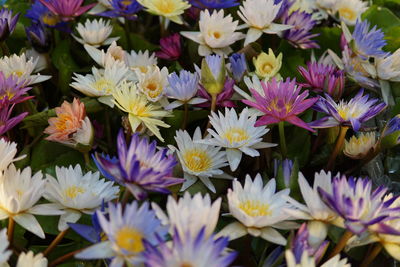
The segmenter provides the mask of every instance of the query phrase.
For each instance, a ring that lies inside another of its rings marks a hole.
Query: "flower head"
[[[11,117],[11,115],[15,106],[15,104],[10,104],[7,98],[2,98],[4,99],[0,99],[0,136],[1,136],[21,122],[28,114],[28,112],[24,112],[14,117]]]
[[[360,0],[337,0],[339,1],[335,1],[335,3],[333,6],[333,12],[338,14],[339,19],[344,22],[348,25],[355,25],[358,19],[359,21],[361,17],[361,16],[368,8],[368,2],[367,2]]]
[[[13,142],[6,141],[4,138],[0,138],[0,172],[4,171],[11,163],[19,160],[25,157],[25,155],[15,158],[15,157],[17,153],[17,144]]]
[[[146,96],[148,100],[152,102],[156,102],[160,100],[165,94],[164,90],[168,84],[168,70],[165,66],[161,69],[157,66],[147,66],[145,72],[139,69],[135,71],[138,79],[137,88]]]
[[[60,17],[51,11],[39,1],[34,1],[34,2],[27,11],[25,16],[32,20],[33,23],[41,23],[47,27],[54,28],[68,32],[70,32],[70,30],[66,22],[62,21]]]
[[[192,197],[189,192],[185,192],[183,196],[178,201],[169,195],[166,207],[167,214],[156,204],[152,202],[152,207],[156,212],[157,216],[161,221],[163,225],[168,225],[170,235],[177,233],[184,239],[188,233],[193,237],[203,229],[206,237],[210,237],[214,231],[218,222],[221,203],[221,198],[219,198],[212,203],[209,194],[202,197],[201,193],[197,193]]]
[[[150,130],[156,137],[162,141],[164,141],[160,133],[158,126],[167,128],[171,126],[159,119],[163,117],[169,116],[169,112],[162,109],[162,107],[156,103],[149,102],[149,101],[145,95],[141,93],[135,84],[123,81],[113,93],[114,100],[113,101],[116,105],[119,108],[123,111],[128,113],[128,117],[132,131],[134,133],[141,124]]]
[[[272,50],[273,49],[269,49],[268,54],[264,52],[260,53],[258,56],[253,58],[253,63],[255,67],[255,73],[261,78],[269,80],[271,78],[275,76],[279,75],[279,71],[282,65],[282,53],[280,53],[277,58]]]
[[[72,104],[65,101],[61,106],[56,108],[55,111],[57,116],[49,118],[49,125],[43,132],[50,135],[45,139],[52,141],[75,147],[79,144],[86,146],[91,147],[93,139],[93,129],[91,123],[89,119],[86,115],[86,112],[84,103],[81,103],[79,99],[74,98]]]
[[[241,19],[245,22],[245,25],[240,27],[249,28],[246,37],[244,46],[259,39],[263,33],[272,34],[276,34],[282,31],[292,28],[292,25],[286,25],[278,24],[273,22],[277,17],[278,13],[280,10],[282,3],[275,4],[274,0],[245,0],[239,8],[238,14]]]
[[[97,20],[86,20],[85,23],[86,24],[78,23],[76,29],[81,37],[73,36],[79,43],[84,44],[90,45],[96,47],[106,45],[110,45],[113,41],[117,41],[120,37],[110,38],[109,37],[112,32],[113,28],[109,21],[105,21],[102,19]]]
[[[108,7],[112,10],[107,10],[103,12],[96,14],[96,15],[114,18],[115,17],[121,17],[125,18],[129,20],[133,20],[137,19],[137,13],[144,8],[143,7],[143,6],[139,4],[137,0],[107,0],[107,1],[110,6]]]
[[[188,133],[188,132],[180,130],[176,132],[175,140],[177,144],[177,148],[173,147],[173,149],[177,154],[183,169],[185,181],[182,187],[181,191],[185,190],[196,182],[198,177],[206,186],[209,190],[215,193],[215,188],[209,178],[229,178],[230,176],[225,174],[220,168],[227,166],[225,153],[221,151],[219,147],[216,147],[199,143],[202,138],[200,128],[197,128],[192,139]]]
[[[181,35],[194,41],[200,44],[199,45],[198,52],[200,56],[205,56],[214,53],[223,55],[227,55],[232,52],[230,45],[245,37],[241,32],[235,32],[238,27],[238,21],[234,21],[231,15],[224,17],[224,10],[216,11],[215,9],[211,15],[208,10],[205,10],[200,12],[200,20],[199,22],[200,32],[181,32]]]
[[[315,258],[311,256],[309,256],[307,251],[304,251],[299,260],[298,259],[292,251],[288,249],[285,252],[286,267],[316,267],[317,265]],[[321,265],[319,266],[322,267],[351,267],[351,263],[348,263],[348,259],[346,258],[340,259],[340,255],[336,255]]]
[[[387,55],[387,52],[383,51],[382,49],[387,43],[384,37],[385,37],[383,32],[381,29],[377,29],[376,25],[370,30],[370,23],[366,20],[362,21],[357,21],[354,30],[352,34],[352,38],[354,41],[354,50],[361,58],[365,59],[369,57],[382,57]]]
[[[94,173],[90,172],[83,174],[80,165],[76,165],[75,167],[69,166],[68,168],[56,166],[56,175],[57,179],[48,174],[46,178],[48,181],[46,185],[46,190],[43,197],[55,204],[66,213],[61,215],[58,226],[59,231],[65,231],[68,227],[67,223],[74,223],[78,221],[82,214],[91,214],[97,209],[102,206],[102,202],[108,202],[118,197],[119,188],[111,182],[107,182],[99,177],[100,176],[99,172]]]
[[[167,154],[168,149],[157,149],[157,144],[154,140],[151,144],[147,138],[140,138],[138,134],[133,135],[128,148],[122,129],[118,135],[117,143],[118,151],[118,158],[113,158],[95,153],[93,157],[97,166],[103,175],[109,179],[117,182],[127,187],[138,200],[144,199],[147,195],[146,190],[162,193],[169,193],[168,187],[177,184],[182,183],[182,179],[172,177],[173,169],[177,163],[175,157]]]
[[[316,121],[311,122],[309,125],[314,128],[327,128],[340,125],[347,126],[351,126],[356,131],[358,131],[363,123],[374,117],[386,108],[386,104],[382,102],[377,105],[378,99],[370,99],[368,94],[363,96],[363,90],[360,90],[357,95],[347,102],[342,100],[337,104],[329,95],[325,94],[325,98],[320,97],[320,100],[315,104],[314,109],[321,112],[328,114],[328,116]]]
[[[211,116],[209,116],[210,122],[214,129],[207,129],[213,138],[200,140],[203,143],[226,148],[227,157],[231,170],[235,171],[239,165],[243,153],[252,157],[260,156],[260,154],[256,149],[266,148],[276,146],[275,144],[263,142],[262,141],[263,136],[269,131],[265,126],[255,127],[254,125],[257,119],[255,115],[249,117],[248,108],[243,109],[239,116],[238,116],[234,108],[231,109],[225,108],[225,115],[220,112],[216,113],[212,112]]]
[[[238,0],[189,0],[189,2],[191,5],[200,9],[224,9],[233,7],[239,5]]]
[[[344,89],[345,81],[344,71],[339,69],[332,65],[326,65],[322,63],[314,62],[307,62],[307,68],[301,67],[303,66],[298,67],[298,70],[302,76],[306,81],[305,83],[301,83],[302,87],[309,88],[319,93],[324,92],[330,95],[332,98],[337,100],[341,98]]]
[[[179,74],[173,73],[169,75],[168,80],[169,86],[166,86],[165,93],[168,98],[177,99],[166,107],[167,110],[175,108],[185,104],[198,104],[207,101],[207,100],[196,97],[195,96],[198,90],[199,86],[199,77],[197,73],[193,73],[183,70]]]
[[[213,94],[219,94],[223,90],[224,84],[226,80],[226,74],[225,61],[223,57],[219,55],[207,55],[202,61],[200,73],[201,73],[201,85],[206,89],[208,93]]]
[[[236,178],[233,182],[233,189],[228,189],[228,195],[227,193],[230,214],[239,221],[228,225],[218,233],[218,236],[229,236],[231,240],[241,237],[247,234],[258,237],[258,236],[270,242],[281,245],[286,245],[286,239],[274,228],[285,229],[296,228],[296,224],[291,224],[285,221],[292,217],[284,210],[292,206],[287,202],[283,196],[289,196],[290,189],[285,189],[275,193],[276,187],[275,179],[271,179],[264,187],[263,182],[260,174],[258,174],[253,181],[249,175],[246,176],[245,183],[243,187]]]
[[[248,70],[245,54],[241,53],[234,53],[229,57],[230,67],[231,72],[236,82],[240,82],[245,74]]]
[[[343,153],[347,156],[354,159],[361,159],[368,155],[369,152],[374,149],[377,142],[376,140],[376,136],[375,132],[369,132],[365,133],[361,133],[357,136],[352,136],[349,141],[345,140],[344,148]]]
[[[171,35],[160,39],[160,46],[161,50],[156,52],[156,56],[163,59],[173,61],[177,60],[181,55],[182,51],[181,46],[181,38],[179,33],[175,33]]]
[[[141,51],[135,52],[137,51],[131,51],[130,53],[126,53],[125,58],[125,62],[128,67],[132,70],[136,72],[139,70],[144,74],[148,69],[148,67],[151,67],[157,65],[157,59],[155,54],[153,53],[150,54],[148,50],[144,50],[146,51]]]
[[[28,96],[24,95],[32,88],[30,87],[26,87],[25,82],[23,82],[19,81],[18,77],[13,75],[11,75],[7,77],[0,70],[0,99],[4,99],[4,101],[9,103],[10,104],[15,104],[23,102],[33,97]]]
[[[13,17],[12,11],[5,8],[0,9],[0,42],[4,41],[14,30],[16,26],[19,17],[19,13],[14,16]]]
[[[269,83],[261,82],[264,92],[263,96],[253,89],[249,89],[255,99],[255,102],[248,100],[243,100],[244,103],[261,111],[265,114],[256,122],[255,126],[266,125],[286,121],[295,125],[311,131],[314,131],[306,123],[296,116],[312,106],[318,99],[316,98],[312,98],[306,99],[308,95],[308,90],[300,94],[301,86],[296,86],[296,81],[289,78],[284,82],[277,82],[274,77]]]
[[[44,257],[42,253],[37,253],[39,254],[34,255],[33,251],[28,251],[30,252],[23,252],[19,255],[16,266],[17,267],[31,266],[34,267],[46,267],[48,266],[48,262],[47,258]]]
[[[95,3],[94,3],[84,6],[81,5],[84,3],[84,0],[39,0],[42,4],[48,8],[53,14],[58,16],[64,21],[69,21],[81,15],[96,5]]]
[[[367,178],[355,178],[351,177],[347,179],[345,175],[341,176],[339,175],[332,180],[332,192],[326,192],[323,188],[319,188],[319,191],[325,203],[340,216],[344,219],[345,228],[358,235],[362,234],[367,228],[384,220],[389,220],[391,215],[394,210],[390,208],[390,204],[397,198],[394,197],[383,200],[388,188],[379,187],[372,191],[372,181]],[[378,232],[392,234],[400,234],[400,232],[393,232],[394,229],[382,228],[377,230]]]
[[[137,0],[141,5],[145,7],[147,12],[157,15],[162,16],[178,24],[183,24],[181,17],[185,10],[189,8],[190,4],[184,0]]]
[[[123,47],[118,46],[115,41],[113,41],[106,51],[102,50],[99,49],[90,45],[84,44],[85,49],[93,60],[98,64],[103,67],[105,67],[109,65],[113,65],[117,64],[121,67],[125,65],[127,54],[122,48]]]
[[[382,80],[387,80],[395,82],[399,82],[400,80],[400,49],[397,49],[394,53],[383,58],[376,58],[376,69],[378,78]]]
[[[216,239],[213,237],[207,237],[204,228],[193,236],[190,232],[182,233],[177,232],[174,233],[171,246],[167,243],[163,243],[157,247],[156,246],[146,245],[146,250],[145,254],[146,260],[146,265],[149,267],[164,267],[189,266],[227,267],[232,263],[238,253],[234,252],[226,253],[224,251],[227,247],[229,240],[223,237]]]
[[[319,46],[315,40],[311,40],[315,37],[319,36],[319,34],[315,34],[311,32],[317,23],[317,21],[312,18],[312,14],[302,11],[297,10],[289,14],[286,12],[283,17],[283,23],[287,25],[292,25],[293,27],[283,32],[282,37],[290,42],[294,47],[304,49],[319,48]]]
[[[41,238],[45,238],[44,232],[36,219],[33,215],[58,215],[63,213],[56,208],[51,204],[36,204],[44,194],[46,180],[44,180],[41,172],[38,172],[32,176],[32,171],[30,167],[27,167],[21,171],[22,170],[17,170],[12,163],[2,174],[0,177],[0,221],[10,217],[21,226],[27,230],[33,233]]]
[[[41,22],[37,22],[39,23],[34,23],[33,22],[31,26],[25,28],[25,31],[28,39],[36,51],[44,53],[49,51],[50,47],[50,40],[49,35],[43,23]]]
[[[120,266],[126,263],[129,265],[137,265],[142,263],[147,259],[144,255],[145,246],[144,241],[154,245],[158,244],[157,236],[163,238],[166,233],[166,229],[162,227],[160,222],[156,217],[154,211],[149,209],[149,204],[147,201],[140,206],[135,200],[133,203],[126,205],[124,209],[120,203],[117,204],[109,203],[109,210],[108,217],[98,210],[97,213],[100,225],[106,235],[107,239],[88,248],[77,254],[76,257],[82,259],[102,259],[107,258],[112,259],[111,266]]]

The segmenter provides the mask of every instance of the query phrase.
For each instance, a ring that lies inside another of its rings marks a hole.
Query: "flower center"
[[[353,21],[355,20],[357,16],[355,12],[351,9],[347,7],[343,7],[338,10],[340,16],[348,20]]]
[[[47,13],[43,15],[42,18],[43,23],[50,26],[55,26],[59,21],[58,17],[56,16],[51,13]]]
[[[16,70],[12,72],[11,75],[14,75],[18,77],[24,76],[22,75],[26,72],[22,70]]]
[[[238,128],[232,128],[227,131],[226,131],[222,137],[229,141],[230,144],[241,142],[249,139],[249,137],[248,133],[244,129]]]
[[[267,62],[262,65],[262,69],[264,73],[270,73],[273,69],[273,65],[271,63]]]
[[[201,172],[206,171],[211,168],[212,164],[212,160],[211,158],[206,151],[198,149],[194,149],[186,151],[183,157],[186,164],[186,167],[190,170],[194,172]]]
[[[115,236],[115,241],[118,247],[122,248],[123,249],[132,254],[135,254],[143,251],[144,249],[143,241],[142,240],[143,238],[141,233],[135,229],[130,227],[124,226],[126,227],[123,227],[119,230],[118,231]]]
[[[112,83],[108,80],[104,78],[101,78],[94,83],[93,87],[97,90],[103,92],[107,94],[111,94],[111,88],[114,87],[113,83]]]
[[[160,11],[160,13],[164,14],[168,14],[172,13],[176,9],[174,1],[163,0],[159,0],[159,1],[155,3],[155,7]]]
[[[128,5],[132,4],[133,0],[125,0],[121,1],[121,4],[125,6],[130,6]]]
[[[223,35],[221,33],[217,31],[218,32],[213,32],[213,34],[214,38],[218,39]]]
[[[180,264],[180,267],[192,267],[194,266],[190,263],[184,262]]]
[[[67,197],[71,199],[75,199],[79,194],[83,194],[86,190],[82,187],[79,187],[74,185],[69,187],[64,191],[64,193]]]
[[[337,110],[340,117],[346,121],[352,118],[359,118],[362,113],[362,111],[356,108],[353,108],[348,105],[348,103],[339,103]]]
[[[64,131],[69,128],[67,124],[69,124],[68,122],[72,121],[72,118],[70,114],[64,113],[59,115],[56,123],[55,124],[56,129],[59,131]]]
[[[265,203],[263,203],[258,200],[247,200],[245,201],[240,203],[238,207],[244,212],[248,215],[252,217],[265,216],[271,215],[271,211],[269,209],[269,205]]]
[[[148,108],[145,103],[143,103],[140,101],[132,101],[129,105],[129,109],[130,113],[131,113],[139,117],[149,117]]]

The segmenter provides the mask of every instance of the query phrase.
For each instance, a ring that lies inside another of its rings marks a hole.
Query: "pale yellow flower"
[[[182,19],[180,15],[183,14],[186,9],[190,8],[191,5],[186,1],[180,0],[137,0],[141,5],[145,7],[147,12],[157,15],[162,16],[178,24],[183,24]]]
[[[354,159],[359,159],[363,158],[368,154],[371,149],[373,149],[376,143],[376,137],[375,132],[369,132],[367,133],[361,133],[360,135],[356,136],[355,135],[351,137],[349,141],[346,140],[343,152],[347,156]]]
[[[269,49],[268,54],[264,52],[260,53],[258,56],[253,58],[253,63],[255,67],[255,73],[261,78],[265,79],[265,78],[269,79],[277,75],[282,65],[282,53],[281,53],[276,57],[272,50],[273,49]]]

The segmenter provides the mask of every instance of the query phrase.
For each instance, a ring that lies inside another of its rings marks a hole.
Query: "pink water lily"
[[[88,4],[90,5],[82,6],[85,0],[39,0],[42,4],[46,6],[51,12],[58,16],[60,16],[63,21],[67,21],[72,20],[76,17],[81,15],[96,5],[96,3]]]

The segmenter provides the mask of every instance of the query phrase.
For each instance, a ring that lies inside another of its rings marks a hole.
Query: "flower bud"
[[[226,74],[224,58],[219,55],[210,55],[203,59],[201,67],[201,83],[208,93],[213,94],[219,94],[223,90],[225,81]]]

